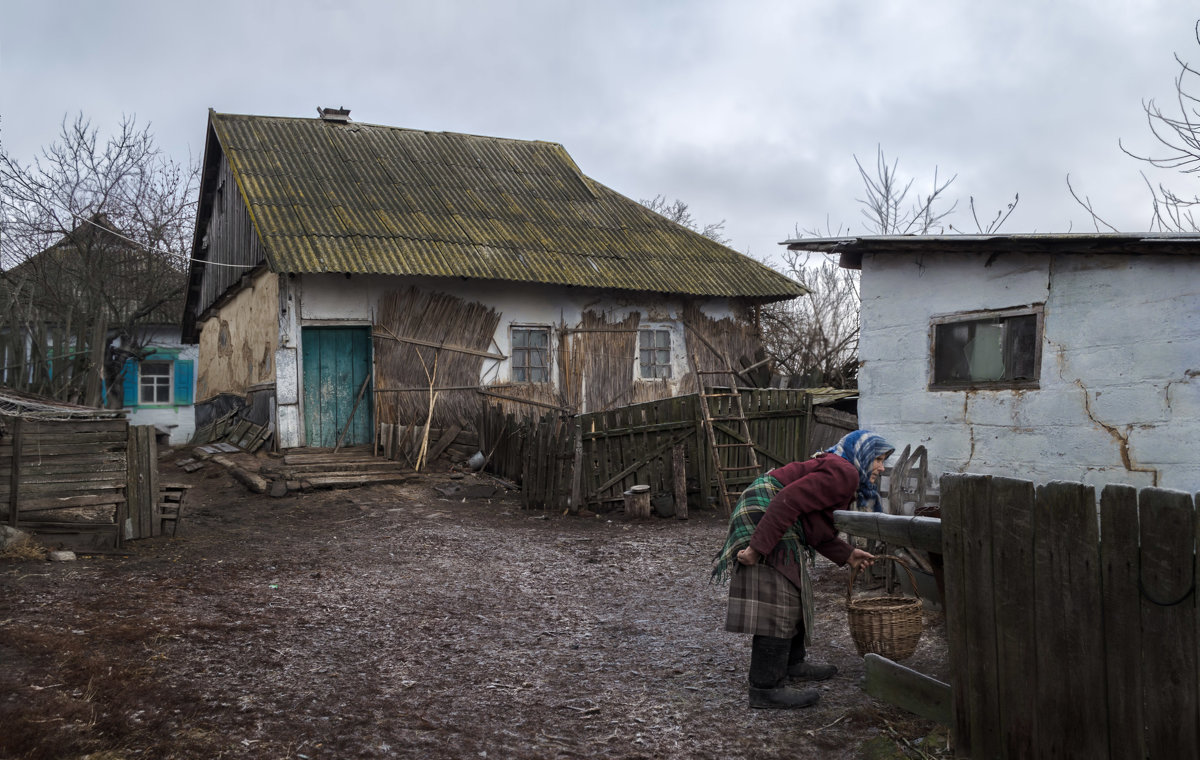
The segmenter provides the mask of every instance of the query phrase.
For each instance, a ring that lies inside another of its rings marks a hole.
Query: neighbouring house
[[[883,431],[894,442],[926,445],[931,473],[962,472],[1004,475],[1042,483],[1054,480],[1200,490],[1200,340],[1200,236],[1174,234],[1027,234],[1023,235],[893,236],[790,240],[789,249],[839,254],[841,266],[861,270],[861,327],[858,413],[861,425]]]
[[[231,409],[230,399],[240,397],[274,428],[278,448],[372,443],[382,424],[474,428],[483,398],[524,413],[597,411],[695,390],[697,369],[753,368],[763,357],[757,322],[759,306],[804,294],[804,288],[766,266],[662,217],[583,174],[560,144],[378,126],[351,121],[346,109],[319,109],[320,118],[289,118],[209,113],[192,265],[182,325],[184,340],[199,344],[196,372],[197,426]]]
[[[142,335],[136,358],[126,358],[122,379],[122,403],[131,424],[137,426],[152,425],[172,445],[181,445],[190,441],[195,430],[195,419],[193,403],[195,388],[195,365],[198,354],[198,346],[181,343],[179,324],[143,326],[139,331]],[[123,348],[118,341],[116,348]]]
[[[174,444],[187,442],[193,429],[193,412],[195,347],[181,343],[179,321],[183,303],[184,274],[163,254],[146,250],[126,236],[103,214],[95,214],[46,249],[24,259],[0,276],[0,381],[18,392],[37,394],[67,403],[126,410],[132,425],[153,425]]]

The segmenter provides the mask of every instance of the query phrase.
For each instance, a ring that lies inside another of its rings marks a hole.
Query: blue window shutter
[[[128,359],[125,364],[123,385],[124,395],[123,404],[127,407],[137,406],[139,398],[138,369],[138,363],[133,359]]]
[[[192,390],[194,370],[194,362],[190,360],[177,360],[174,364],[174,404],[179,405],[192,405]]]

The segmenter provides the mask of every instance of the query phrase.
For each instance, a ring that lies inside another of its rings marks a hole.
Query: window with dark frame
[[[141,362],[138,371],[139,395],[139,403],[148,405],[159,404],[171,404],[172,383],[172,363],[164,361]]]
[[[931,390],[949,390],[969,388],[1024,388],[1037,387],[1039,381],[1042,322],[1042,306],[935,318],[932,327],[932,371]]]
[[[510,327],[512,379],[514,383],[543,383],[549,381],[549,327]]]
[[[671,377],[671,334],[669,329],[639,329],[639,352],[640,378],[645,379],[663,379]]]

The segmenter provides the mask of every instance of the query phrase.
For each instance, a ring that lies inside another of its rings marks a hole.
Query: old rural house
[[[381,424],[475,425],[482,398],[529,411],[597,411],[695,390],[693,358],[706,368],[753,365],[762,354],[755,316],[759,305],[802,295],[802,287],[772,270],[646,209],[583,174],[559,144],[367,125],[351,121],[345,109],[321,109],[319,118],[286,118],[210,113],[192,264],[183,323],[183,340],[199,343],[196,392],[201,410],[232,394],[253,397],[256,408],[268,408],[280,448],[371,443]]]
[[[1007,475],[1041,483],[1057,480],[1167,487],[1193,492],[1200,485],[1200,304],[1200,237],[1165,234],[1065,234],[806,239],[787,241],[790,249],[840,254],[842,266],[861,270],[860,419],[863,426],[884,431],[892,441],[925,444],[931,473],[964,472]]]

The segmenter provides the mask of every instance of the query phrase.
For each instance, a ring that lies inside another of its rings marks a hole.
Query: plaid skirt
[[[769,565],[759,564],[751,566],[735,565],[730,582],[725,629],[729,632],[787,638],[803,633],[807,644],[812,641],[813,600],[807,562],[801,562],[800,574],[803,588],[799,589],[781,573]]]

